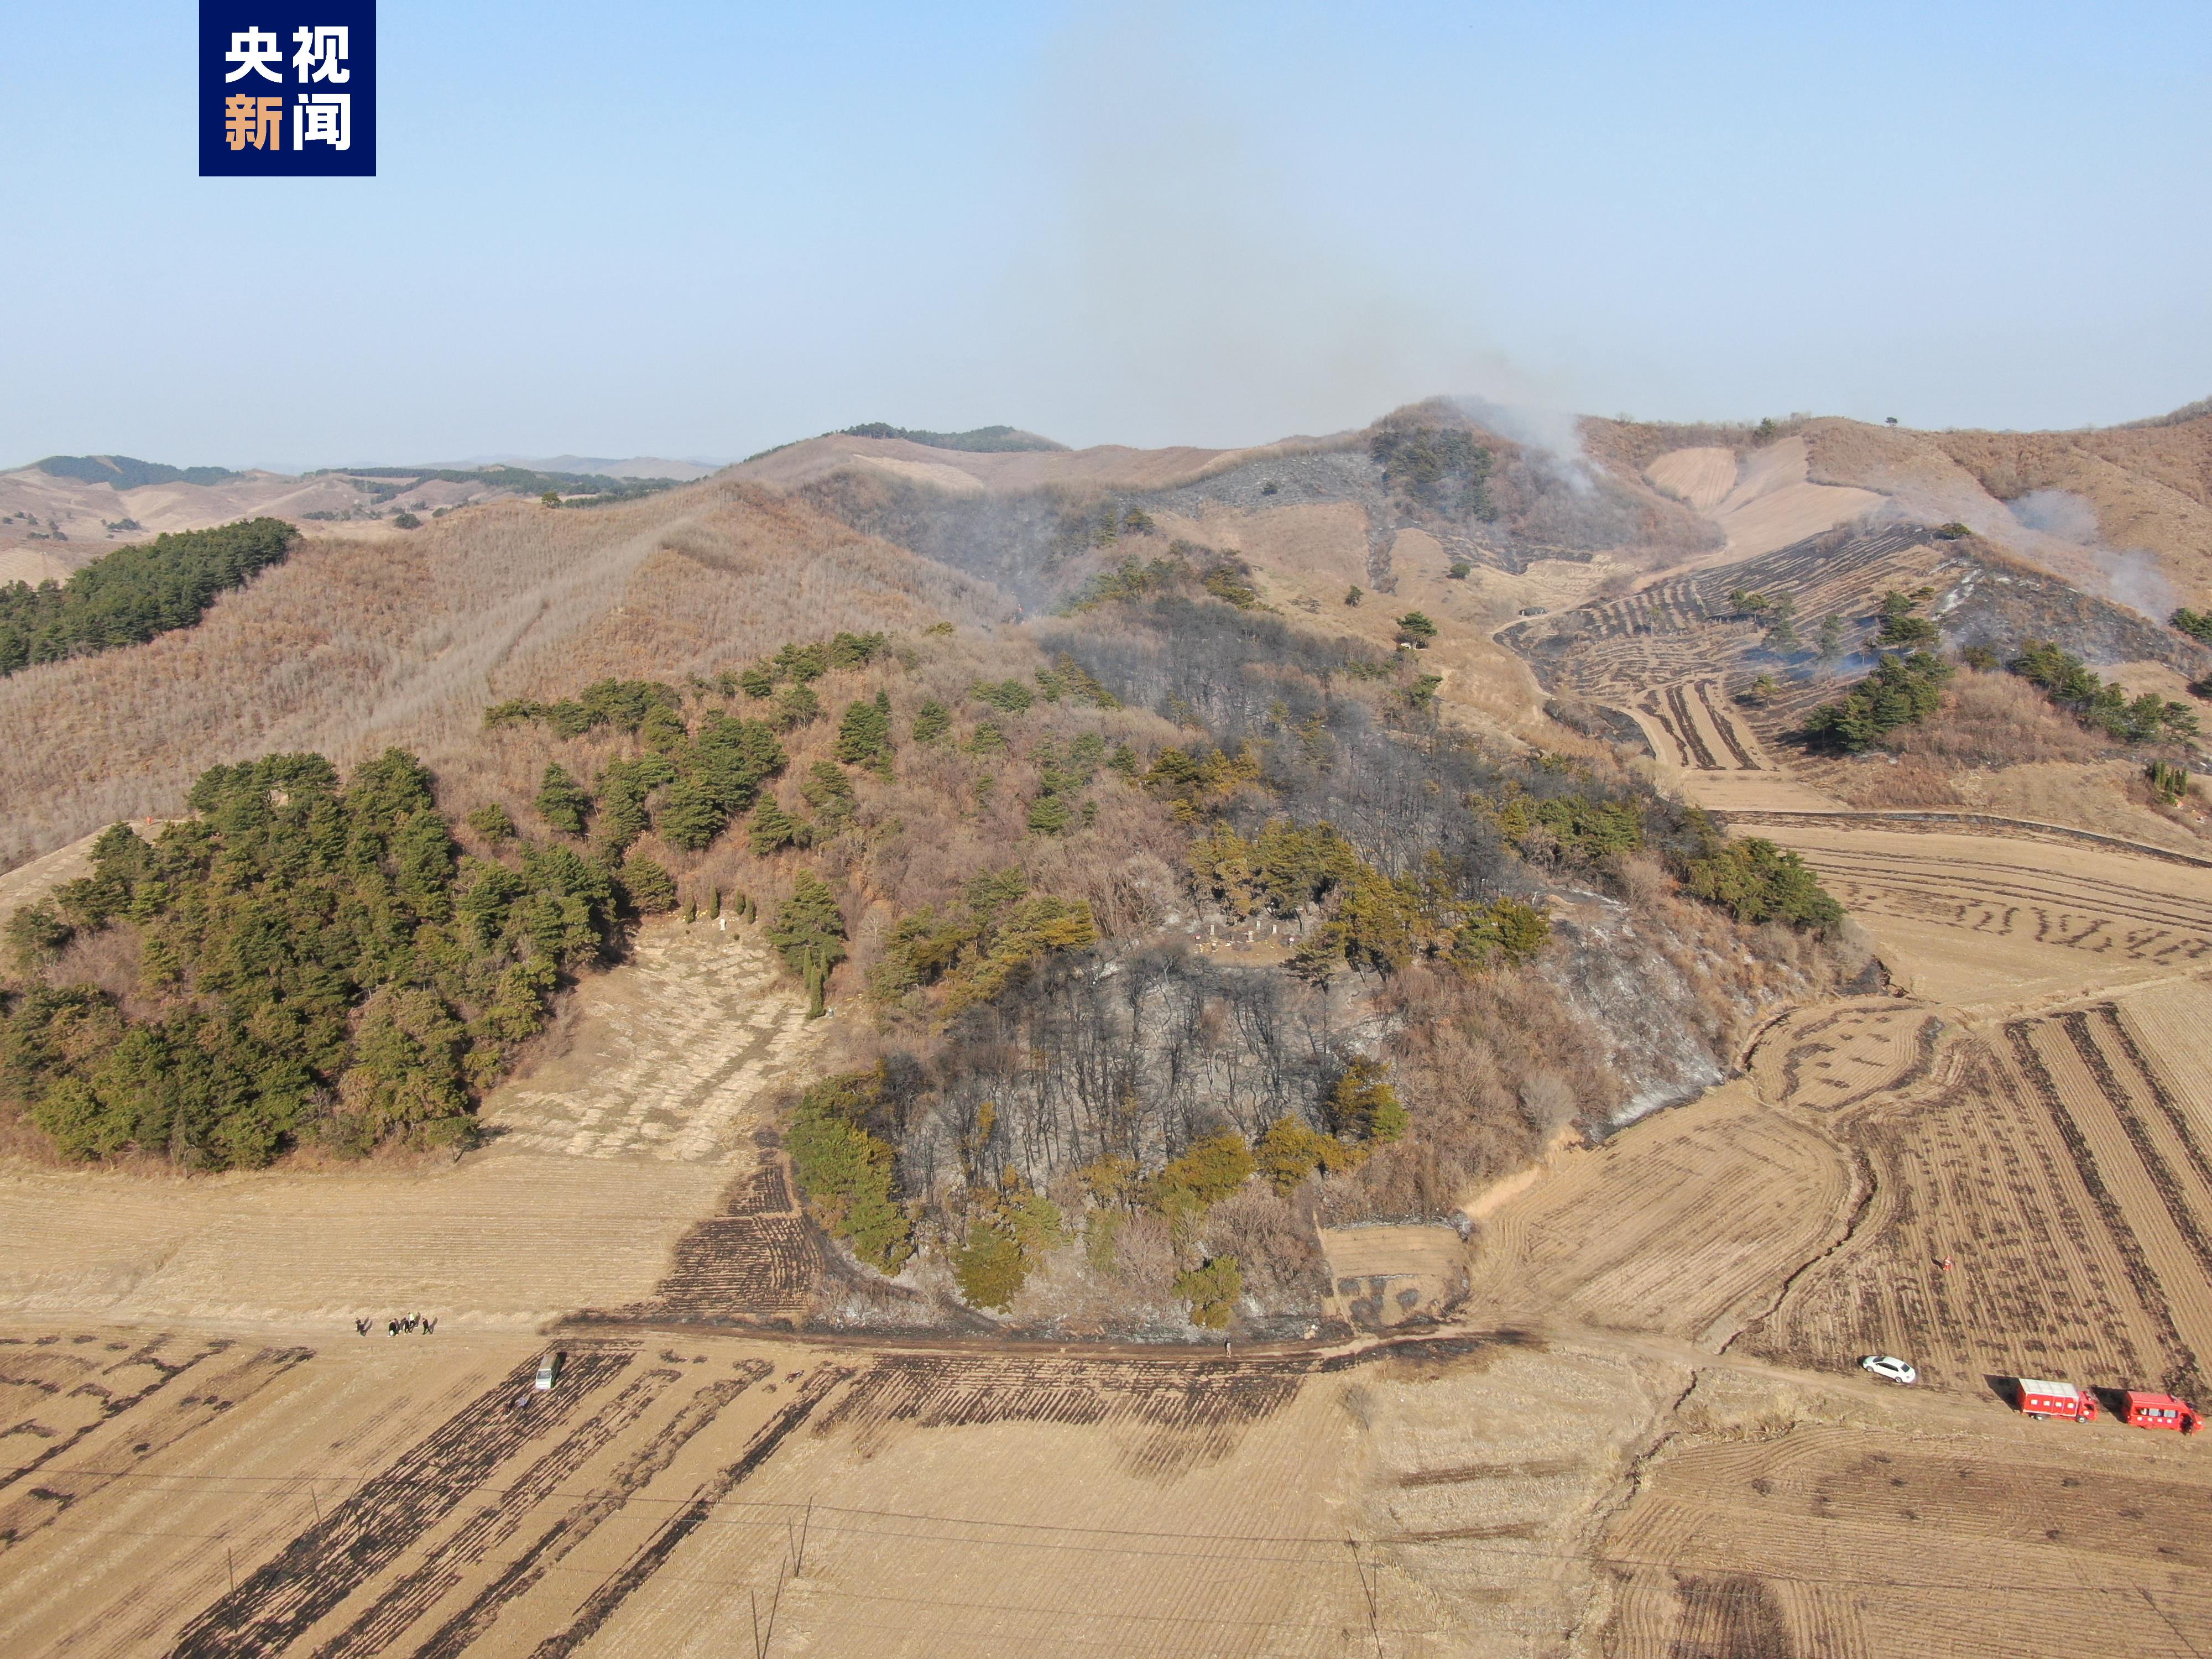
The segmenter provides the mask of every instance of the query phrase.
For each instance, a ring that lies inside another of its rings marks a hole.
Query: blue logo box
[[[374,176],[376,149],[376,46],[374,0],[201,0],[198,68],[200,175],[204,177]]]

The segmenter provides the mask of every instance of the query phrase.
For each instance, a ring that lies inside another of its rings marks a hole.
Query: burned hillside
[[[1073,479],[1019,489],[962,488],[857,467],[841,468],[800,487],[799,499],[860,530],[1017,592],[1032,610],[1052,608],[1124,558],[1149,558],[1180,535],[1235,548],[1241,519],[1304,508],[1352,505],[1365,521],[1369,579],[1378,592],[1392,592],[1391,545],[1403,530],[1432,534],[1452,559],[1516,573],[1540,559],[1585,560],[1608,549],[1689,555],[1718,545],[1714,529],[1672,500],[1583,461],[1521,442],[1483,425],[1455,405],[1440,400],[1396,412],[1361,434],[1223,456],[1177,482],[1105,489]]]

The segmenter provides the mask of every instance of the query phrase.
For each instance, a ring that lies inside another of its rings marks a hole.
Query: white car
[[[1917,1382],[1917,1369],[1906,1361],[1887,1355],[1875,1354],[1863,1357],[1859,1363],[1863,1370],[1874,1376],[1901,1385],[1912,1385]]]

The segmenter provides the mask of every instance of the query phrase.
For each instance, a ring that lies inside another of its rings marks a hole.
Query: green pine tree
[[[553,829],[579,837],[584,833],[586,817],[593,805],[592,795],[556,762],[547,765],[539,793],[533,804],[540,817]]]
[[[658,862],[638,853],[633,853],[621,864],[619,879],[633,907],[642,915],[663,914],[674,908],[678,896],[677,884],[669,872]]]
[[[851,824],[857,809],[857,798],[849,777],[834,762],[816,762],[801,789],[802,797],[816,810],[820,830],[829,836],[837,835]]]
[[[919,744],[931,744],[943,738],[950,729],[951,713],[944,703],[933,697],[925,701],[916,711],[911,729],[913,740]]]
[[[653,814],[654,827],[671,845],[687,851],[702,851],[719,836],[727,821],[727,812],[702,781],[685,777],[670,786]]]
[[[866,765],[883,771],[889,769],[893,750],[890,710],[887,692],[879,692],[873,701],[854,701],[844,711],[834,750],[836,759],[850,764]]]
[[[1420,649],[1426,649],[1438,635],[1435,622],[1419,611],[1413,611],[1398,618],[1396,637],[1399,641],[1411,644]]]
[[[756,855],[767,856],[787,848],[804,848],[812,843],[813,826],[787,812],[772,798],[764,799],[754,811],[748,837],[750,848]]]
[[[825,988],[830,970],[846,957],[844,921],[833,892],[817,875],[802,870],[798,878],[791,897],[780,908],[770,936],[788,969],[805,984],[809,996],[809,1019],[818,1018],[825,1012]]]

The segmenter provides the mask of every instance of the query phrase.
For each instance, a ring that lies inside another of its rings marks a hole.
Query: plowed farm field
[[[2196,1523],[2212,1503],[2212,1471],[2200,1442],[2125,1428],[2110,1417],[2110,1389],[2156,1387],[2205,1402],[2212,1332],[2212,974],[2197,961],[2212,933],[2212,874],[2153,858],[1990,836],[1789,829],[1913,992],[1798,1010],[1761,1033],[1741,1082],[1618,1133],[1598,1151],[1568,1154],[1485,1214],[1469,1311],[1559,1334],[1609,1332],[1624,1350],[1680,1362],[1687,1387],[1638,1457],[1628,1492],[1585,1556],[1601,1575],[1590,1650],[1634,1659],[1768,1659],[1771,1656],[2200,1654],[2212,1648],[2212,1612]],[[2028,1421],[2011,1407],[2020,1375],[2057,1376],[2108,1391],[2106,1419],[2090,1426]],[[1855,1362],[1870,1352],[1911,1358],[1923,1382],[1908,1392],[1865,1378]]]
[[[0,1481],[0,1654],[96,1656],[823,1653],[886,1655],[1453,1653],[1466,1640],[1533,1640],[1590,1589],[1567,1573],[1589,1492],[1616,1464],[1607,1442],[1648,1421],[1650,1394],[1621,1363],[1553,1358],[1521,1339],[1415,1342],[1356,1357],[1225,1358],[1211,1351],[1116,1358],[1012,1352],[834,1350],[688,1333],[569,1338],[556,1386],[532,1388],[541,1347],[509,1338],[374,1335],[313,1346],[54,1329],[0,1344],[0,1382],[43,1451]],[[1560,1558],[1533,1579],[1487,1552],[1498,1543]]]
[[[2198,1449],[2110,1426],[2063,1433],[2011,1419],[1984,1432],[1884,1422],[1863,1413],[1845,1426],[1815,1421],[1750,1434],[1736,1421],[1686,1431],[1648,1467],[1639,1498],[1601,1547],[1612,1587],[1602,1650],[1620,1659],[1876,1659],[1884,1655],[1939,1655],[1975,1659],[2119,1654],[2184,1656],[2199,1651],[2212,1615],[2200,1518],[2208,1496]]]
[[[1911,1355],[1929,1384],[1991,1394],[2012,1376],[2051,1376],[2104,1387],[2160,1387],[2194,1399],[2205,1392],[2201,1356],[2212,1352],[2212,1174],[2201,1112],[2173,1091],[2154,1048],[2124,1004],[2109,1003],[2008,1023],[1990,1036],[1967,1036],[1948,1045],[1929,1088],[1909,1102],[1878,1097],[1843,1111],[1838,1131],[1868,1166],[1871,1195],[1846,1244],[1807,1268],[1773,1315],[1745,1334],[1747,1350],[1812,1369],[1832,1368],[1869,1351]],[[2204,1015],[2212,1018],[2212,996],[2200,992]]]
[[[1903,988],[1930,1001],[1990,1007],[2175,978],[2212,968],[2212,872],[2119,852],[1995,836],[1928,833],[1874,826],[1844,828],[1798,822],[1760,826],[1758,832],[1801,852],[1836,897],[1882,943],[1884,960]]]
[[[1849,1161],[1819,1126],[1772,1109],[1741,1083],[1714,1091],[1698,1102],[1644,1120],[1595,1150],[1568,1154],[1546,1179],[1492,1213],[1479,1240],[1470,1305],[1482,1319],[1542,1316],[1596,1327],[1644,1329],[1693,1337],[1760,1305],[1778,1280],[1844,1224],[1853,1190]]]

